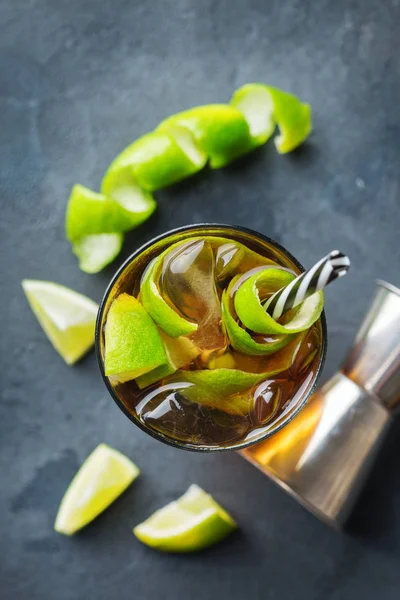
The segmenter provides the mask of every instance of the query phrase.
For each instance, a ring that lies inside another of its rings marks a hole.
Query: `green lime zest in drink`
[[[123,454],[105,444],[100,444],[86,459],[71,482],[61,502],[54,526],[57,532],[69,536],[74,534],[93,520],[121,495],[126,489],[138,476],[140,472],[137,466]]]
[[[175,338],[192,334],[197,330],[197,324],[190,321],[179,315],[177,311],[169,305],[160,292],[159,287],[159,279],[164,257],[167,251],[150,264],[143,276],[140,289],[141,295],[141,302],[153,319],[162,330],[171,337]]]
[[[158,367],[167,363],[167,358],[161,338],[156,326],[141,303],[134,297],[127,294],[121,294],[113,302],[109,310],[105,334],[105,374],[120,382],[136,378]]]
[[[182,337],[174,338],[169,336],[161,330],[159,330],[160,336],[163,342],[167,358],[167,364],[163,364],[151,371],[138,377],[136,381],[140,389],[142,389],[172,374],[182,367],[191,363],[201,352],[192,341],[186,337]]]
[[[269,268],[258,272],[250,277],[239,286],[234,296],[234,304],[237,315],[247,329],[260,334],[286,335],[306,330],[319,318],[323,309],[324,301],[323,291],[315,293],[303,302],[298,309],[294,309],[285,315],[281,323],[276,321],[265,311],[260,296],[260,289],[267,289],[269,293],[274,292],[284,287],[294,280],[295,276],[285,270]]]
[[[25,279],[21,282],[28,301],[33,311],[51,343],[67,364],[71,365],[80,359],[94,345],[94,334],[98,305],[87,297],[64,286],[51,282]]]
[[[237,528],[235,521],[212,497],[196,485],[191,485],[185,494],[156,512],[145,521],[134,528],[133,533],[143,543],[159,551],[175,553],[187,553],[201,550],[219,542]]]
[[[187,382],[193,385],[184,388],[184,397],[195,403],[220,410],[228,414],[237,415],[244,415],[250,412],[251,406],[251,397],[250,393],[245,394],[256,384],[266,378],[269,374],[259,373],[250,373],[235,369],[229,368],[220,368],[212,370],[186,371],[178,371],[174,377],[177,382]]]

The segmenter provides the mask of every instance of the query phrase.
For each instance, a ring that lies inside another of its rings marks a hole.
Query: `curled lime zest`
[[[154,210],[156,205],[151,196],[144,196],[142,190],[138,191],[135,200],[132,196],[129,201],[118,200],[108,195],[97,193],[82,185],[76,184],[72,188],[68,204],[66,218],[66,231],[68,240],[72,243],[86,236],[107,233],[122,233],[128,231],[148,217]]]
[[[150,194],[141,189],[132,181],[131,184],[123,189],[119,188],[117,193],[113,196],[94,192],[88,188],[79,184],[73,186],[68,203],[66,217],[66,232],[67,238],[72,244],[73,253],[78,257],[81,270],[88,273],[97,273],[113,260],[120,252],[124,238],[123,233],[140,224],[152,214],[156,207],[156,203]],[[109,180],[107,188],[112,193],[114,189]]]
[[[230,103],[243,113],[248,123],[253,142],[255,146],[265,143],[273,133],[276,125],[279,127],[280,133],[275,137],[274,142],[278,152],[282,154],[290,152],[304,142],[312,130],[312,116],[310,104],[300,102],[295,95],[285,92],[274,87],[259,83],[245,84],[235,92]]]
[[[225,166],[235,159],[251,150],[253,147],[247,122],[242,113],[234,107],[227,104],[213,104],[195,107],[186,111],[173,115],[162,122],[159,126],[159,131],[168,131],[170,127],[176,126],[190,131],[198,145],[209,158],[211,168],[217,169]]]
[[[103,181],[102,188],[107,189],[109,194],[113,193],[108,184],[112,176],[118,184],[118,174],[125,179],[135,181],[140,187],[150,191],[156,191],[179,181],[201,170],[207,162],[207,155],[196,145],[190,132],[181,127],[171,127],[166,131],[155,131],[141,137],[123,151],[112,163]]]
[[[97,272],[117,256],[116,249],[123,233],[142,224],[154,211],[157,206],[151,193],[177,182],[203,169],[208,161],[212,169],[221,168],[267,141],[278,124],[280,132],[274,141],[279,154],[290,152],[307,138],[311,130],[311,108],[296,97],[273,87],[258,83],[251,83],[240,88],[234,93],[230,104],[214,104],[198,106],[165,119],[154,131],[143,136],[130,145],[113,160],[102,180],[100,195],[80,185],[73,186],[67,209],[66,222],[67,239],[73,244],[73,250],[80,259],[80,267],[87,272]],[[107,243],[111,244],[109,251],[103,249],[104,261],[99,260],[100,253],[99,248]],[[109,234],[108,242],[106,237],[97,239],[92,236]],[[91,248],[97,249],[92,257],[88,256]]]
[[[222,315],[224,324],[230,341],[233,348],[239,352],[250,355],[258,355],[271,354],[281,349],[290,341],[289,335],[279,336],[275,340],[264,343],[256,342],[248,332],[237,323],[230,312],[229,305],[229,296],[225,291],[222,300]]]
[[[226,368],[195,371],[188,371],[180,370],[168,381],[175,382],[187,382],[192,384],[183,390],[184,397],[193,402],[214,408],[233,415],[245,415],[250,412],[252,404],[252,398],[250,391],[253,386],[267,377],[265,374],[250,373],[236,369]]]
[[[190,321],[180,316],[164,299],[158,287],[158,284],[164,256],[173,248],[182,244],[182,242],[178,242],[159,255],[149,266],[146,270],[142,278],[140,289],[140,298],[143,305],[157,325],[166,333],[173,338],[177,338],[181,336],[187,336],[195,332],[198,328],[197,324]]]
[[[235,277],[227,289],[223,292],[221,304],[222,316],[223,322],[231,344],[236,351],[249,355],[259,355],[272,354],[285,347],[291,340],[295,336],[291,335],[287,335],[287,332],[275,336],[268,341],[262,342],[257,341],[243,328],[239,324],[232,314],[232,304],[231,295],[233,286],[237,283],[239,277]]]
[[[181,368],[187,365],[199,355],[200,351],[192,341],[186,337],[171,338],[161,330],[159,332],[164,346],[167,357],[167,364],[161,365],[155,369],[137,378],[136,382],[141,390],[152,384],[172,374]]]
[[[73,243],[72,249],[79,261],[79,266],[82,271],[91,274],[97,273],[114,260],[120,252],[123,244],[124,238],[123,233],[105,233],[103,234],[89,235],[81,238]]]
[[[296,333],[309,329],[319,318],[323,309],[324,301],[324,296],[322,291],[315,293],[306,300],[297,308],[290,311],[279,320],[283,322],[275,321],[264,309],[262,302],[265,298],[260,298],[259,288],[267,289],[271,293],[275,292],[290,283],[296,277],[290,272],[277,268],[268,268],[252,275],[239,286],[234,295],[234,305],[236,313],[244,326],[254,332],[261,334],[284,335]]]

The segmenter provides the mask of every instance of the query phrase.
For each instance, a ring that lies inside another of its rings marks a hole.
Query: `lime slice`
[[[98,308],[97,304],[85,296],[56,283],[34,280],[22,280],[22,286],[29,303],[38,320],[52,344],[63,358],[67,364],[73,364],[83,356],[93,345],[95,326]]]
[[[236,91],[232,98],[232,104],[243,113],[249,125],[251,135],[255,144],[263,144],[273,133],[275,123],[279,126],[280,134],[273,140],[279,153],[288,153],[301,144],[310,134],[312,127],[311,105],[305,103],[301,103],[296,96],[264,84],[255,83],[246,85]]]
[[[105,374],[121,382],[133,379],[142,375],[167,362],[167,358],[162,341],[156,326],[145,309],[135,297],[122,293],[112,303],[109,310],[105,327]]]
[[[315,293],[307,299],[298,307],[293,309],[284,316],[284,324],[275,321],[265,310],[261,303],[259,295],[259,287],[269,288],[269,291],[274,292],[289,284],[295,278],[293,274],[280,269],[269,268],[258,272],[241,284],[235,294],[234,299],[235,310],[239,318],[247,328],[258,333],[267,334],[288,334],[295,333],[309,329],[314,322],[319,318],[323,309],[324,301],[323,291]]]
[[[247,84],[238,89],[233,95],[231,101],[231,105],[235,107],[244,114],[249,126],[251,136],[255,145],[260,145],[265,143],[271,136],[275,130],[274,107],[270,93],[266,85],[254,83],[255,84]]]
[[[79,259],[79,266],[82,271],[90,274],[97,273],[114,260],[120,252],[124,241],[124,235],[121,233],[112,233],[108,234],[90,235],[82,238],[74,243],[72,249],[74,253]]]
[[[183,242],[178,242],[159,255],[148,267],[143,276],[140,289],[140,297],[143,305],[154,320],[162,330],[170,336],[175,338],[189,335],[195,332],[198,328],[197,324],[189,321],[178,314],[163,298],[158,288],[157,283],[165,254]]]
[[[250,355],[258,355],[273,354],[286,346],[291,340],[293,336],[285,334],[278,335],[271,337],[266,341],[262,342],[254,340],[249,333],[238,324],[232,315],[231,308],[231,303],[230,296],[232,287],[238,278],[235,278],[230,285],[224,292],[222,296],[221,308],[222,314],[222,320],[231,343],[232,347],[239,352]]]
[[[55,531],[67,535],[72,535],[89,523],[108,507],[137,477],[140,472],[137,466],[124,455],[105,444],[100,444],[86,459],[71,482],[62,500],[55,522]]]
[[[137,378],[136,381],[140,389],[142,389],[173,373],[180,368],[188,365],[200,354],[200,350],[192,341],[185,337],[173,338],[164,333],[162,330],[159,330],[160,335],[163,342],[167,357],[168,363],[160,366],[153,370]]]
[[[198,145],[207,155],[210,159],[210,167],[215,168],[221,168],[236,158],[250,151],[253,147],[250,136],[248,124],[242,113],[233,106],[222,104],[199,106],[171,116],[162,122],[158,128],[159,131],[167,131],[172,127],[178,126],[190,131]]]
[[[148,519],[134,528],[133,532],[138,539],[145,544],[160,551],[182,553],[197,551],[210,546],[220,541],[237,528],[235,521],[212,497],[196,485],[191,485],[185,494],[175,501],[158,510]]]

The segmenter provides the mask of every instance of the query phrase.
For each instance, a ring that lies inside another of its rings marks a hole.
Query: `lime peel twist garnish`
[[[214,104],[210,105],[198,106],[170,117],[163,121],[159,126],[159,131],[169,131],[170,127],[177,126],[190,131],[198,145],[209,158],[211,168],[217,169],[225,166],[235,159],[251,150],[252,146],[248,124],[242,113],[234,107],[227,104]]]
[[[180,316],[164,299],[158,288],[158,282],[163,262],[165,255],[175,248],[180,246],[183,242],[181,241],[169,247],[150,263],[145,272],[142,278],[140,289],[140,298],[143,305],[156,323],[165,333],[174,338],[189,335],[197,331],[198,325]],[[189,242],[190,238],[184,241]]]
[[[272,135],[277,124],[280,131],[279,135],[275,137],[274,141],[277,151],[281,154],[290,152],[299,146],[309,135],[312,129],[312,115],[310,105],[302,102],[294,95],[261,83],[245,84],[232,95],[231,104],[243,112],[248,122],[252,139],[255,146],[265,143]]]
[[[147,373],[136,378],[136,382],[140,389],[144,388],[175,372],[179,369],[187,365],[197,357],[200,353],[200,349],[189,339],[185,337],[172,338],[160,330],[160,336],[163,342],[168,362]]]
[[[274,139],[278,153],[290,152],[305,140],[311,131],[311,108],[296,97],[273,87],[258,83],[251,83],[240,88],[234,93],[230,104],[214,104],[198,106],[165,119],[154,131],[139,138],[114,159],[103,178],[100,195],[79,185],[73,187],[69,202],[66,221],[67,237],[72,244],[82,270],[89,273],[98,272],[114,259],[122,247],[123,233],[139,225],[149,218],[156,208],[156,203],[150,193],[175,183],[199,171],[209,162],[211,168],[221,168],[267,141],[278,124],[281,134]]]
[[[262,334],[283,335],[298,333],[310,328],[318,319],[322,313],[324,302],[323,291],[317,292],[308,298],[297,308],[284,315],[284,323],[277,322],[265,311],[259,296],[259,286],[268,287],[272,293],[288,285],[295,277],[292,273],[278,268],[267,268],[251,276],[240,285],[234,295],[234,304],[236,313],[244,326],[254,332]]]
[[[250,355],[262,355],[271,354],[283,348],[288,344],[292,337],[289,335],[281,335],[270,341],[263,343],[255,341],[249,333],[239,325],[231,314],[230,301],[230,287],[223,292],[221,305],[222,317],[225,328],[233,348],[239,352]]]

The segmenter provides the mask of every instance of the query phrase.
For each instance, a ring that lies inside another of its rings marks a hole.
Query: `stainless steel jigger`
[[[400,402],[400,290],[386,282],[378,281],[374,298],[341,370],[313,395],[306,407],[287,426],[266,441],[242,451],[242,455],[284,488],[302,504],[324,521],[341,528],[350,513],[385,435],[395,409]]]

